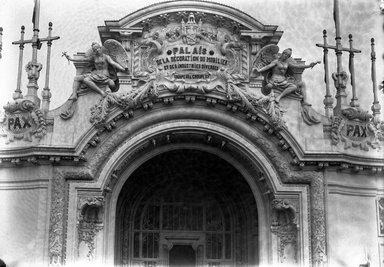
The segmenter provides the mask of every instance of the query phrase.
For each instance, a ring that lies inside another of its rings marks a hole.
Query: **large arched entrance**
[[[179,149],[162,153],[148,160],[133,172],[125,183],[118,198],[116,214],[116,223],[115,264],[127,266],[227,266],[246,265],[255,266],[259,263],[258,250],[258,214],[255,198],[251,189],[238,170],[228,162],[217,156],[210,153],[194,149]]]
[[[221,124],[209,121],[186,119],[154,123],[153,116],[141,116],[139,131],[132,135],[132,127],[136,129],[135,120],[110,136],[108,142],[119,145],[110,150],[100,150],[106,157],[97,165],[92,161],[93,166],[100,169],[92,192],[89,182],[71,184],[69,192],[77,195],[78,212],[69,214],[69,223],[76,215],[80,222],[79,234],[92,232],[94,236],[90,241],[79,239],[79,247],[84,246],[82,258],[89,258],[106,266],[186,266],[267,266],[284,266],[309,261],[309,243],[308,206],[304,200],[308,198],[308,188],[304,185],[285,185],[281,183],[271,159],[281,166],[285,164],[274,147],[267,144],[268,140],[260,137],[257,131],[243,131],[245,125],[239,120],[224,120],[227,114],[221,114],[216,120],[223,119]],[[85,204],[97,207],[100,211],[98,219],[90,222],[82,216]],[[180,109],[162,111],[162,117],[178,116]],[[206,111],[215,116],[214,110],[199,108],[200,117]],[[228,123],[238,130],[242,130],[242,135],[230,128],[223,126]],[[71,256],[75,260],[80,257],[79,252],[71,251]],[[73,230],[67,241],[76,240]],[[151,122],[150,127],[143,127],[147,119]],[[288,177],[293,173],[281,173]],[[69,229],[74,229],[75,225],[69,225]]]

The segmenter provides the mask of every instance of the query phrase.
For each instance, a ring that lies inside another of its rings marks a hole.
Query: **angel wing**
[[[269,64],[278,57],[279,46],[272,44],[271,45],[267,45],[260,49],[260,50],[256,55],[256,57],[253,63],[254,74],[257,74],[253,76],[257,76],[260,74],[256,70],[261,68]]]
[[[103,46],[107,51],[106,53],[115,61],[125,68],[128,68],[128,57],[126,52],[123,46],[117,41],[113,39],[109,39],[104,42]]]

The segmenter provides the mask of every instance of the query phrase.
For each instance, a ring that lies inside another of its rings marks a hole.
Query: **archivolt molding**
[[[283,183],[298,184],[310,184],[310,203],[311,209],[310,213],[311,218],[312,254],[313,262],[317,264],[323,264],[326,253],[324,199],[323,177],[321,173],[304,171],[294,171],[289,161],[289,152],[282,152],[280,148],[273,143],[265,134],[256,130],[250,132],[250,126],[238,120],[229,120],[223,116],[222,120],[227,122],[217,122],[218,118],[215,117],[216,122],[207,120],[205,124],[220,125],[230,125],[230,129],[235,129],[237,133],[242,135],[246,138],[262,151],[277,171]],[[140,135],[140,131],[149,127],[155,127],[155,122],[162,122],[157,118],[152,118],[147,121],[143,118],[136,121],[132,121],[129,126],[116,127],[116,131],[107,138],[100,141],[101,145],[89,155],[89,160],[86,167],[79,168],[81,172],[74,174],[77,172],[65,167],[61,167],[63,172],[60,177],[72,178],[76,176],[79,180],[82,177],[87,177],[95,179],[100,175],[99,170],[103,169],[107,158],[115,154],[118,149],[134,136]],[[172,130],[165,130],[152,136],[148,136],[140,143],[130,149],[131,156],[118,160],[118,162],[110,171],[106,181],[102,183],[106,194],[113,188],[113,184],[118,180],[119,172],[124,165],[129,163],[134,157],[140,154],[152,149],[157,146],[166,145],[176,141],[187,141],[187,139],[178,139],[181,135],[177,136],[178,130],[183,130],[183,128]],[[209,144],[219,149],[230,149],[232,152],[236,146],[234,140],[230,140],[226,137],[221,135],[219,131],[204,131],[199,125],[199,120],[192,120],[190,125],[195,127],[190,128],[189,133],[196,133],[200,132],[199,137],[204,144]],[[271,187],[266,176],[261,174],[259,177],[259,184],[264,183],[264,188],[266,195],[273,196]],[[176,111],[169,111],[174,117],[174,125],[178,123]],[[241,151],[239,154],[243,154],[243,158],[247,158],[250,156]],[[158,117],[167,117],[169,120],[168,114],[163,114]],[[205,116],[211,115],[215,115],[216,113],[208,112]],[[246,165],[251,166],[253,162],[245,163]],[[189,131],[184,127],[184,134]],[[171,122],[167,120],[167,126]],[[201,115],[201,109],[199,113]]]
[[[255,146],[262,149],[263,151],[273,164],[277,171],[283,183],[298,184],[310,184],[310,203],[311,229],[314,229],[311,233],[312,241],[312,255],[313,261],[316,266],[320,266],[325,264],[326,251],[325,232],[324,192],[323,181],[323,177],[321,173],[313,172],[306,172],[294,171],[287,160],[270,140],[256,132],[254,132],[247,136],[250,137]],[[133,159],[130,157],[120,162],[120,165],[115,167],[109,177],[105,184],[105,188],[107,192],[113,189],[113,184],[117,182],[119,171],[123,168],[119,166],[126,164]],[[141,148],[142,151],[153,149],[153,145],[160,145],[167,142],[172,142],[167,135],[166,131],[161,139],[160,136],[154,136],[147,141],[142,147],[138,148],[138,154]],[[218,147],[224,146],[224,147],[229,149],[234,144],[227,139],[222,137],[212,141]],[[265,193],[271,193],[268,186],[268,182],[265,185]],[[264,180],[263,176],[260,176],[260,181]],[[209,137],[206,135],[207,141]],[[134,156],[136,152],[132,152]]]
[[[151,127],[157,123],[161,123],[166,121],[170,122],[178,120],[187,120],[196,119],[197,128],[200,120],[225,125],[230,128],[236,129],[237,125],[248,129],[244,129],[244,133],[248,133],[251,131],[261,131],[257,129],[250,130],[248,125],[245,125],[244,122],[237,120],[228,114],[220,114],[209,108],[199,107],[191,109],[188,106],[188,109],[180,108],[171,108],[165,109],[160,112],[155,112],[149,111],[151,116],[146,116],[142,113],[130,120],[129,124],[125,123],[124,120],[120,121],[122,116],[121,113],[116,116],[118,119],[110,121],[113,126],[110,132],[108,130],[102,129],[88,142],[89,146],[84,147],[81,156],[89,160],[86,165],[88,170],[93,171],[100,165],[113,150],[114,148],[119,146],[131,136],[135,135],[139,131],[148,127]],[[280,141],[280,148],[291,151],[286,142]],[[268,129],[267,133],[271,133],[275,132],[268,127],[264,127],[264,130]],[[167,136],[169,137],[164,136],[165,140],[172,135]]]

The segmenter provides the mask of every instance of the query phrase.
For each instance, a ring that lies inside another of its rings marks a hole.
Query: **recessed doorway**
[[[191,245],[174,245],[170,251],[169,254],[169,267],[195,267],[196,265],[196,254]]]
[[[115,261],[116,265],[133,266],[179,267],[224,266],[236,266],[244,263],[253,266],[258,264],[258,238],[259,228],[256,201],[251,189],[245,179],[235,167],[228,162],[213,154],[199,150],[189,149],[180,149],[166,152],[151,158],[134,171],[123,186],[118,200],[116,218],[116,242]]]

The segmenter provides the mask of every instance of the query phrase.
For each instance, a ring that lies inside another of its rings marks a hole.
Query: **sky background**
[[[160,1],[142,0],[138,1],[116,0],[67,0],[63,1],[41,0],[40,19],[40,38],[46,37],[48,33],[48,24],[50,20],[53,24],[53,36],[60,36],[59,40],[53,42],[49,86],[52,92],[51,109],[61,106],[71,94],[72,88],[72,82],[75,75],[75,67],[60,55],[66,50],[71,55],[89,50],[91,42],[100,41],[97,26],[103,26],[105,20],[117,20],[137,10]],[[280,50],[290,47],[293,51],[293,57],[301,58],[308,63],[318,60],[322,60],[323,54],[322,49],[314,45],[323,42],[322,32],[325,28],[328,32],[328,43],[334,44],[335,30],[333,18],[333,0],[221,0],[216,2],[231,6],[248,14],[264,24],[277,25],[284,33],[279,43]],[[371,75],[370,40],[373,36],[376,40],[377,58],[376,62],[377,74],[377,83],[384,79],[383,55],[384,43],[383,24],[384,18],[379,9],[380,0],[339,0],[342,40],[343,46],[348,47],[348,34],[352,32],[355,48],[362,50],[361,54],[355,55],[355,66],[357,90],[357,95],[362,107],[370,111],[373,99]],[[16,87],[18,67],[19,47],[10,43],[20,39],[20,26],[25,24],[25,39],[29,39],[33,36],[32,25],[33,0],[0,0],[0,27],[4,27],[2,57],[0,61],[0,107],[4,106],[8,101],[12,101],[12,95]],[[307,84],[309,100],[317,111],[324,113],[323,101],[325,93],[324,74],[324,67],[322,63],[311,70],[304,70],[303,79]],[[41,98],[42,89],[45,84],[47,47],[44,43],[42,48],[38,53],[38,62],[43,63],[43,69],[40,73],[38,96]],[[31,45],[27,44],[24,49],[23,72],[21,88],[25,96],[27,91],[26,87],[27,81],[25,67],[26,63],[31,60]],[[330,74],[336,69],[336,56],[332,50],[329,54]],[[343,53],[343,67],[348,73],[348,54]],[[384,94],[379,91],[379,100],[384,107]],[[348,82],[348,104],[351,97],[351,87]],[[335,90],[332,82],[330,82],[333,96]]]

